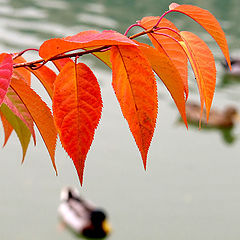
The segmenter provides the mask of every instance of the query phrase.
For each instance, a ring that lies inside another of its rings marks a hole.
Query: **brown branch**
[[[104,50],[109,48],[111,46],[104,46],[100,47],[89,50],[78,52],[66,54],[57,55],[51,58],[46,61],[43,59],[41,59],[33,61],[21,63],[14,64],[13,66],[14,68],[27,67],[34,68],[38,67],[37,65],[42,63],[42,65],[45,65],[47,62],[60,59],[66,58],[77,57],[85,55],[90,53],[97,52]],[[146,34],[149,33],[154,32],[154,29],[152,28],[139,33],[138,33],[129,37],[129,39],[133,39]]]

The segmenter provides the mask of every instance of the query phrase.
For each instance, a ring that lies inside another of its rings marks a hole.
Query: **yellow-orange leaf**
[[[0,115],[4,131],[5,138],[4,140],[3,147],[5,146],[13,130],[13,127],[11,125],[4,116],[2,112],[0,112]]]
[[[110,59],[110,50],[102,52],[96,52],[92,54],[95,56],[108,66],[110,68],[112,68],[112,65]]]
[[[175,66],[176,69],[179,73],[182,79],[184,85],[186,97],[187,100],[188,96],[188,74],[187,57],[179,43],[172,39],[162,35],[155,34],[149,33],[148,35],[154,46],[160,51],[164,50],[168,56]],[[181,38],[178,33],[180,32],[174,24],[170,21],[164,18],[163,18],[159,24],[158,27],[163,28],[155,32],[157,33],[166,34],[176,39],[177,41],[181,41]],[[139,23],[140,25],[146,29],[150,29],[154,26],[155,26],[158,21],[160,17],[144,17]],[[168,28],[170,28],[174,30],[174,31],[169,30]]]
[[[137,43],[140,45],[138,47],[147,58],[149,61],[153,70],[159,77],[165,85],[170,93],[177,106],[180,113],[187,127],[187,122],[185,108],[184,88],[184,84],[180,75],[175,66],[169,57],[164,50],[160,49],[158,50],[146,44],[141,43]]]
[[[174,5],[170,5],[170,9],[173,11],[182,13],[188,16],[200,24],[215,40],[219,46],[223,53],[227,61],[230,68],[231,69],[230,57],[229,56],[229,51],[226,39],[225,34],[216,18],[208,11],[199,7],[190,5],[184,5],[172,4]]]
[[[55,149],[57,136],[57,132],[54,123],[52,115],[50,110],[45,103],[41,100],[40,96],[35,93],[25,82],[20,79],[17,79],[13,78],[11,82],[11,86],[12,88],[16,93],[24,104],[30,114],[36,125],[42,137],[47,148],[52,161],[53,166],[57,174],[57,171],[55,163]]]
[[[110,59],[110,49],[106,49],[108,50],[96,52],[90,53],[93,55],[103,62],[104,63],[110,68],[112,68],[111,62]],[[83,50],[91,50],[95,48],[93,48],[86,48]]]
[[[135,43],[131,40],[125,36],[117,32],[110,30],[106,30],[102,32],[94,31],[89,31],[81,32],[73,36],[68,36],[70,37],[60,39],[60,38],[51,39],[44,42],[41,46],[39,50],[39,54],[43,59],[47,60],[57,55],[65,53],[72,50],[89,48],[93,47],[113,45],[135,45]]]
[[[93,140],[95,130],[100,120],[102,108],[102,102],[100,88],[97,79],[89,68],[83,63],[76,64],[73,62],[68,62],[62,69],[57,78],[54,84],[53,105],[53,112],[55,121],[59,134],[62,145],[72,159],[78,174],[81,185],[83,181],[83,174],[86,157]]]
[[[34,128],[33,120],[31,116],[26,108],[24,104],[15,92],[10,86],[8,89],[7,95],[5,97],[4,102],[13,113],[27,126],[33,136],[34,144],[36,144],[36,138]],[[16,80],[18,79],[17,77]]]
[[[131,46],[113,46],[111,50],[111,57],[113,77],[112,82],[113,87],[124,117],[126,118],[127,122],[142,156],[144,167],[146,169],[147,154],[155,128],[158,104],[157,99],[157,92],[156,81],[149,62],[137,47]]]
[[[31,134],[31,133],[27,127],[22,121],[22,120],[15,115],[5,104],[2,104],[0,108],[0,110],[3,114],[7,120],[11,125],[15,131],[20,142],[22,149],[23,156],[22,159],[22,164],[24,161],[25,157],[30,140]]]
[[[40,69],[33,70],[30,68],[27,69],[32,72],[40,81],[48,93],[48,94],[52,99],[53,91],[53,84],[56,78],[56,73],[52,70],[46,66],[45,65],[39,68]]]
[[[209,113],[211,106],[214,94],[216,81],[216,73],[215,62],[214,57],[211,51],[208,47],[206,43],[197,36],[190,32],[184,31],[180,33],[185,44],[182,45],[186,53],[187,54],[195,75],[197,81],[201,99],[201,107],[203,111],[203,102],[205,102],[207,119],[208,119]]]

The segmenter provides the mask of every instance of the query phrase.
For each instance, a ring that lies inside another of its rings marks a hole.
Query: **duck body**
[[[207,123],[206,116],[206,112],[205,110],[203,111],[201,123],[205,126],[215,128],[232,128],[234,125],[234,121],[237,114],[237,111],[235,107],[234,107],[228,106],[230,107],[227,107],[222,111],[215,109],[211,109],[209,116],[208,122]],[[187,118],[190,123],[198,123],[200,119],[201,111],[201,107],[199,104],[193,103],[187,103],[186,106],[186,114]]]
[[[96,207],[91,203],[81,198],[78,191],[76,189],[68,187],[63,189],[61,193],[61,202],[58,209],[58,212],[61,219],[74,233],[84,236],[88,238],[103,238],[107,236],[110,232],[110,228],[107,222],[106,214],[103,210]]]

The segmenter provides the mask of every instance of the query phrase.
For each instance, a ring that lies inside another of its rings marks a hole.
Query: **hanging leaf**
[[[184,86],[182,79],[174,64],[164,50],[160,49],[158,50],[146,44],[141,43],[137,43],[140,45],[138,47],[145,56],[146,56],[150,63],[152,68],[154,71],[159,77],[167,88],[176,104],[184,122],[187,128],[187,122],[185,109]]]
[[[72,59],[70,58],[61,58],[63,59],[54,60],[52,61],[54,65],[55,65],[59,72],[60,72],[62,68],[63,68],[65,64],[72,61]]]
[[[58,38],[48,40],[44,42],[41,46],[39,50],[39,54],[43,59],[47,60],[57,55],[61,54],[78,49],[82,49],[92,47],[108,46],[115,45],[136,45],[134,42],[125,36],[117,32],[110,30],[106,30],[102,32],[94,31],[89,31],[81,32],[76,35],[65,38],[60,39]]]
[[[102,108],[102,102],[100,88],[96,78],[90,69],[83,63],[76,64],[73,62],[69,62],[63,67],[54,84],[53,105],[53,112],[55,121],[59,134],[62,145],[73,161],[78,174],[81,186],[83,182],[83,174],[86,157],[93,140],[95,130],[100,120]]]
[[[229,51],[225,34],[216,18],[208,11],[199,7],[190,5],[184,5],[172,4],[171,6],[170,4],[170,9],[174,12],[179,12],[184,14],[188,16],[201,25],[215,40],[219,46],[223,53],[226,59],[230,69],[231,69],[230,57],[229,56]]]
[[[11,82],[11,86],[12,88],[19,97],[27,109],[35,123],[42,137],[47,148],[52,161],[53,166],[57,175],[57,171],[55,163],[55,150],[57,134],[54,123],[52,115],[50,110],[45,103],[41,99],[25,82],[20,79],[17,79],[13,78]]]
[[[112,66],[110,59],[110,52],[112,51],[108,50],[103,52],[96,52],[91,54],[95,56],[104,63],[105,63],[111,70]]]
[[[53,89],[53,84],[56,78],[56,73],[52,70],[46,66],[45,65],[35,70],[33,70],[30,68],[27,69],[34,74],[40,81],[48,93],[48,94],[52,99]],[[36,66],[38,66],[37,64]]]
[[[4,116],[2,112],[0,110],[0,115],[4,131],[5,138],[4,140],[3,147],[5,146],[9,138],[10,137],[13,130],[13,127],[11,125]]]
[[[155,47],[156,48],[160,51],[164,50],[165,52],[168,56],[175,66],[176,69],[179,73],[182,79],[184,86],[186,96],[186,100],[187,100],[189,91],[188,88],[188,72],[187,57],[180,44],[172,39],[165,36],[149,33],[148,35],[151,41]],[[164,29],[162,29],[154,32],[158,33],[165,34],[174,38],[178,41],[181,41],[181,38],[179,34],[180,32],[174,24],[168,20],[164,18],[163,18],[158,26],[159,27]],[[157,24],[158,21],[160,17],[144,17],[139,23],[140,25],[146,29],[150,29]],[[169,28],[173,30],[175,31],[173,31],[163,28]]]
[[[190,32],[184,31],[180,33],[185,44],[182,45],[186,53],[187,54],[195,75],[197,81],[201,99],[201,109],[203,112],[203,104],[205,101],[206,109],[206,115],[208,119],[211,106],[214,94],[216,81],[216,70],[214,57],[211,51],[208,47],[206,43],[197,36]]]
[[[31,74],[26,68],[22,67],[18,68],[15,68],[14,70],[14,74],[18,76],[16,77],[22,78],[30,87],[31,83]],[[20,63],[23,63],[27,61],[21,56],[20,56],[13,60],[14,65],[15,64]]]
[[[23,103],[16,93],[13,91],[11,87],[9,87],[8,90],[7,94],[4,99],[4,101],[3,101],[14,114],[27,126],[31,133],[33,137],[34,143],[36,146],[36,138],[34,129],[33,120],[31,116]]]
[[[137,47],[131,46],[113,46],[111,49],[111,60],[112,64],[113,80],[112,84],[117,98],[120,104],[123,115],[126,119],[138,147],[140,151],[145,169],[146,169],[147,154],[151,142],[155,127],[157,115],[157,109],[158,105],[157,100],[157,92],[156,81],[149,62],[148,61]]]
[[[4,116],[11,125],[15,131],[18,137],[22,147],[23,156],[22,159],[22,163],[23,163],[30,140],[31,134],[29,130],[26,126],[5,104],[2,104],[0,108],[1,111]]]
[[[8,89],[13,71],[13,63],[12,58],[10,54],[9,54],[4,53],[0,54],[0,107],[6,94]]]

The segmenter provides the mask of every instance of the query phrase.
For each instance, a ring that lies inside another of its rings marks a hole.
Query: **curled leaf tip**
[[[179,4],[175,3],[171,3],[169,6],[169,10],[172,10],[177,7],[180,6]]]

